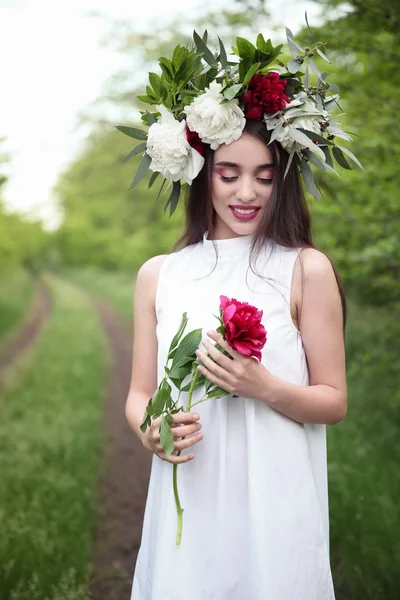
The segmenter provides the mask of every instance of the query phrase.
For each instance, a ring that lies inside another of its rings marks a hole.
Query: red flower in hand
[[[260,323],[264,312],[259,310],[255,307],[245,302],[241,302],[221,295],[220,302],[221,317],[225,328],[224,338],[232,348],[241,354],[247,356],[253,356],[261,361],[261,351],[267,340],[265,327]]]
[[[258,74],[253,76],[249,84],[248,90],[244,96],[244,111],[247,119],[256,120],[261,119],[264,113],[272,114],[285,108],[290,101],[289,97],[283,92],[287,84],[286,80],[280,78],[279,73],[275,72],[271,72],[266,75]]]

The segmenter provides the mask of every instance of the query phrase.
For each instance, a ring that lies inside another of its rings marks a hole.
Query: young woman
[[[338,423],[345,416],[347,404],[343,334],[345,306],[341,285],[329,259],[313,246],[309,215],[302,190],[295,156],[284,178],[289,155],[278,142],[269,143],[270,135],[262,121],[247,119],[241,136],[230,144],[222,144],[214,151],[207,146],[204,165],[192,184],[186,206],[186,229],[173,254],[153,257],[142,266],[137,277],[134,310],[134,350],[131,386],[126,406],[127,420],[145,447],[154,455],[140,551],[133,583],[132,600],[334,600],[329,554],[326,440],[325,425]],[[168,457],[161,448],[158,419],[143,434],[139,427],[148,401],[162,376],[168,347],[185,310],[189,318],[188,330],[203,327],[204,339],[198,353],[203,375],[230,392],[229,396],[198,405],[193,412],[174,415],[175,452]],[[263,312],[263,323],[268,333],[261,362],[234,352],[215,331],[220,294],[253,304]],[[172,464],[179,464],[179,485],[185,521],[181,548],[175,546],[176,512],[172,487]],[[217,341],[231,354],[232,361],[214,347]]]

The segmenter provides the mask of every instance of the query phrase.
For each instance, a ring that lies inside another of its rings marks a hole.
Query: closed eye
[[[235,181],[238,177],[234,176],[229,177],[225,176],[224,176],[220,174],[220,177],[223,182],[227,182],[227,183]]]
[[[257,180],[264,185],[268,185],[272,184],[272,181],[274,180],[270,179],[262,178],[258,178]]]

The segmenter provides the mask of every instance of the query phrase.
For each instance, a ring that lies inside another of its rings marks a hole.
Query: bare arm
[[[301,254],[303,265],[303,291],[302,302],[300,289],[301,283],[299,258],[296,264],[292,288],[292,292],[298,299],[299,326],[308,363],[310,380],[308,386],[301,386],[287,382],[268,373],[266,383],[264,400],[274,409],[299,422],[306,423],[316,423],[335,424],[344,418],[347,408],[347,395],[345,369],[345,359],[341,302],[336,281],[332,267],[326,256],[314,249],[305,249]]]
[[[131,382],[125,410],[128,423],[143,445],[164,460],[173,463],[187,462],[193,458],[193,454],[187,454],[180,456],[172,455],[168,457],[164,453],[160,443],[159,428],[159,419],[152,421],[152,425],[143,433],[140,428],[146,406],[157,387],[157,355],[158,347],[156,333],[157,322],[155,308],[156,291],[160,269],[165,259],[165,255],[154,257],[146,262],[139,271],[137,276],[134,303],[133,357]],[[174,415],[175,426],[172,431],[175,439],[174,450],[182,450],[191,446],[200,441],[201,437],[192,435],[200,430],[201,425],[198,421],[198,415],[180,412]],[[190,436],[183,440],[182,436]]]

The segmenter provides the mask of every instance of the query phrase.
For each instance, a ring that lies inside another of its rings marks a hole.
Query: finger
[[[183,425],[172,428],[172,434],[174,438],[180,438],[195,433],[200,430],[202,426],[199,422],[195,424],[189,425]]]
[[[181,455],[177,456],[172,454],[168,456],[164,453],[163,455],[158,456],[167,462],[169,462],[173,464],[180,464],[188,462],[194,458],[194,454],[189,454]]]
[[[227,382],[220,378],[210,371],[205,367],[201,365],[198,367],[198,371],[201,373],[208,379],[213,383],[219,387],[220,387],[225,390],[229,393],[230,386]]]
[[[201,416],[196,413],[191,413],[181,411],[172,415],[173,423],[182,423],[186,424],[198,422]]]
[[[186,438],[184,440],[176,441],[174,445],[174,450],[180,451],[184,449],[188,448],[199,442],[203,439],[203,435],[201,434],[197,434],[197,435]]]
[[[213,330],[211,330],[207,332],[207,336],[209,337],[221,346],[225,350],[235,359],[239,359],[242,355],[233,349],[223,337],[222,334],[218,333]]]
[[[201,351],[197,349],[196,355],[206,368],[216,376],[222,378],[228,371],[225,369]],[[226,359],[229,360],[231,359]]]
[[[218,348],[208,340],[205,340],[202,342],[205,347],[214,361],[224,369],[229,370],[232,366],[232,360],[221,352]]]

